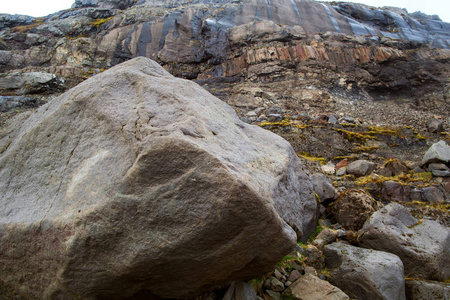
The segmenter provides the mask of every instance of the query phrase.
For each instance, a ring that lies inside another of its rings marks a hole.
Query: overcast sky
[[[70,8],[74,1],[75,0],[0,0],[0,13],[21,14],[37,17],[44,16],[61,10]],[[402,8],[406,8],[410,12],[421,11],[428,14],[438,14],[443,21],[450,22],[450,0],[429,0],[425,1],[421,0],[358,0],[356,1],[346,1],[349,2],[362,3],[376,7],[389,6],[393,6]]]

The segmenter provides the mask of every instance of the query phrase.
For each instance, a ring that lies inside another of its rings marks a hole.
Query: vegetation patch
[[[316,157],[306,152],[302,152],[298,153],[299,158],[300,157],[308,160],[311,161],[319,162],[320,164],[325,165],[326,163],[326,159],[323,157]]]
[[[312,242],[323,229],[324,228],[320,225],[318,225],[308,238],[308,242]]]

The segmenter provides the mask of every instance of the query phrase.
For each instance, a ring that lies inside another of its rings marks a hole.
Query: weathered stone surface
[[[324,174],[318,173],[317,174],[313,174],[311,177],[312,183],[313,181],[314,189],[315,193],[317,194],[321,202],[325,202],[327,200],[334,199],[335,195],[336,192],[334,187]]]
[[[450,148],[447,144],[446,142],[441,140],[441,141],[432,145],[425,154],[422,160],[422,164],[425,165],[432,163],[446,163],[450,162]]]
[[[434,280],[446,280],[450,275],[450,232],[449,228],[445,227],[434,221],[427,220],[419,221],[412,217],[406,208],[396,203],[391,203],[373,214],[364,225],[360,232],[360,242],[362,247],[389,252],[398,255],[404,264],[405,273],[409,277],[415,277]]]
[[[426,187],[422,188],[422,199],[427,202],[434,203],[436,203],[445,202],[445,198],[444,194],[440,189],[435,186],[429,186],[431,187]]]
[[[410,195],[410,191],[409,187],[403,185],[395,181],[394,181],[389,180],[382,183],[381,193],[382,195],[382,199],[386,201],[411,201]]]
[[[38,72],[32,72],[30,73],[22,73],[4,74],[0,74],[0,91],[20,89],[25,90],[22,92],[27,94],[34,93],[49,92],[53,90],[57,90],[62,83],[60,79],[54,74]]]
[[[284,223],[283,219],[307,237],[315,226],[316,202],[312,185],[295,153],[285,140],[256,126],[243,124],[230,107],[191,82],[175,78],[154,62],[145,58],[136,58],[88,80],[32,113],[23,123],[13,123],[2,132],[0,143],[0,196],[2,203],[0,214],[0,270],[2,282],[10,293],[19,292],[30,298],[97,298],[120,299],[130,296],[143,289],[154,295],[162,297],[185,297],[197,294],[219,283],[252,278],[270,270],[276,262],[293,249],[297,238],[292,229]]]
[[[283,298],[297,300],[314,300],[318,299],[341,300],[345,300],[350,299],[343,291],[336,287],[332,285],[328,282],[320,279],[316,276],[309,274],[305,274],[307,275],[302,276],[290,285],[282,294]]]
[[[337,232],[333,230],[328,228],[324,228],[318,235],[312,243],[315,246],[320,249],[321,249],[326,245],[336,241],[337,236]]]
[[[450,299],[450,283],[445,283],[432,281],[416,280],[405,280],[406,288],[406,296],[408,300],[433,300]]]
[[[369,194],[362,190],[347,190],[341,194],[337,200],[331,205],[330,211],[338,223],[342,225],[345,228],[351,230],[358,230],[362,227],[364,223],[374,212],[382,207],[382,204],[373,199]]]
[[[331,270],[329,281],[334,285],[347,292],[350,297],[358,299],[381,299],[386,300],[401,299],[405,299],[405,293],[404,270],[402,262],[398,256],[386,252],[370,250],[339,243],[333,243],[325,247],[324,252],[327,267]]]
[[[362,176],[368,175],[376,168],[376,164],[365,160],[358,160],[354,162],[353,162],[348,165],[346,170],[348,174],[352,174],[359,177]]]
[[[443,131],[443,126],[441,121],[435,118],[431,120],[430,120],[427,125],[429,132],[434,133],[438,133]]]

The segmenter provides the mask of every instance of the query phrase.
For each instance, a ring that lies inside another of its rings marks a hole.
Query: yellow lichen
[[[306,152],[302,152],[298,153],[298,156],[311,161],[316,161],[323,165],[327,164],[326,163],[326,159],[323,157],[316,157]]]

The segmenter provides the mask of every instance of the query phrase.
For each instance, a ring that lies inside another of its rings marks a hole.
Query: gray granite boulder
[[[166,298],[186,298],[200,294],[214,286],[235,280],[248,280],[270,271],[279,260],[294,249],[298,237],[287,222],[300,234],[308,236],[315,226],[317,205],[312,184],[295,152],[284,139],[259,127],[241,123],[233,109],[192,82],[176,78],[150,59],[140,57],[129,61],[91,78],[30,114],[24,116],[22,122],[13,122],[0,134],[0,258],[1,290],[0,298],[7,299],[18,293],[29,299],[123,299],[144,290],[153,295]]]
[[[389,252],[398,255],[404,264],[406,277],[415,277],[433,280],[447,280],[450,276],[450,229],[441,225],[437,222],[428,220],[419,221],[412,216],[406,208],[399,204],[395,203],[391,203],[373,214],[361,229],[359,239],[362,247]]]
[[[450,148],[446,142],[441,140],[441,141],[432,145],[425,154],[422,160],[422,164],[425,165],[432,163],[449,163],[450,161]]]
[[[404,271],[402,262],[399,257],[393,254],[356,247],[340,243],[333,243],[325,247],[324,252],[326,259],[326,265],[330,272],[330,283],[347,292],[350,297],[357,299],[371,299],[375,300],[380,299],[386,300],[405,299],[405,294]]]

